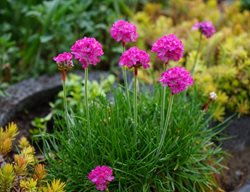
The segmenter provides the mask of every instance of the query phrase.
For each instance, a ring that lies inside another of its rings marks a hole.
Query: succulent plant
[[[216,0],[207,1],[207,3],[201,0],[196,0],[192,1],[186,0],[170,0],[168,9],[164,10],[157,4],[150,3],[145,6],[143,11],[137,13],[132,19],[137,25],[139,35],[138,46],[143,48],[151,46],[153,41],[160,36],[167,34],[174,33],[183,41],[185,49],[184,57],[180,62],[191,70],[194,63],[198,45],[199,33],[191,30],[192,26],[199,20],[209,20],[213,22],[217,31],[211,38],[202,40],[201,49],[198,56],[198,60],[194,75],[195,81],[198,87],[201,99],[205,100],[211,91],[216,91],[218,95],[216,106],[212,112],[215,119],[221,121],[224,117],[227,111],[232,111],[241,114],[250,114],[250,88],[249,84],[250,80],[250,35],[248,32],[250,25],[249,19],[250,15],[249,11],[242,11],[241,6],[239,1],[232,2],[231,4],[217,4]],[[159,62],[156,58],[152,56],[152,60],[155,70],[159,69]],[[177,64],[171,61],[169,65],[175,66]],[[152,80],[147,80],[147,82],[152,82]],[[143,76],[149,75],[145,73]]]
[[[12,151],[13,142],[18,134],[18,129],[16,123],[9,123],[4,129],[0,127],[0,192],[15,192],[19,191],[34,192],[40,192],[44,191],[48,192],[64,192],[64,186],[66,185],[59,180],[53,180],[51,183],[47,182],[46,177],[47,174],[43,164],[39,163],[35,155],[34,147],[30,145],[29,141],[25,137],[21,137],[18,142],[18,146],[20,151],[19,153],[14,155],[13,161],[8,154]]]

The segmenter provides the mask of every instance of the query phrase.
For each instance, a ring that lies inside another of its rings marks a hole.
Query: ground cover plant
[[[64,94],[64,114],[55,118],[54,133],[43,133],[43,150],[48,168],[48,174],[51,179],[58,178],[65,182],[67,191],[146,191],[190,191],[194,192],[219,190],[217,175],[222,167],[221,163],[224,153],[213,141],[220,130],[220,125],[213,128],[209,127],[211,116],[206,113],[216,95],[212,93],[207,104],[198,99],[196,86],[190,72],[179,66],[172,67],[169,61],[177,62],[182,58],[184,49],[183,43],[173,34],[166,35],[158,39],[154,44],[151,51],[155,53],[161,61],[164,69],[151,90],[142,87],[138,80],[138,71],[150,69],[150,58],[147,52],[136,47],[128,47],[127,43],[138,39],[136,26],[126,21],[120,20],[114,23],[110,31],[111,35],[123,48],[123,52],[118,63],[123,71],[125,83],[114,88],[110,98],[100,95],[94,98],[89,96],[88,87],[88,73],[91,65],[97,65],[104,53],[101,45],[95,38],[85,37],[76,41],[71,48],[71,52],[64,52],[53,58],[62,74]],[[81,63],[85,74],[84,79],[84,99],[71,110],[68,105],[67,98],[67,76],[73,65],[73,57]],[[126,76],[128,70],[133,71],[133,90],[131,90]],[[186,92],[189,87],[195,91]]]
[[[13,159],[11,155],[13,144],[15,139],[18,134],[18,129],[16,123],[9,123],[4,129],[0,127],[0,192],[16,192],[20,191],[33,192],[37,191],[42,192],[64,192],[65,184],[59,180],[54,179],[50,184],[46,179],[47,174],[43,164],[39,163],[39,162],[35,155],[35,149],[30,144],[26,137],[21,137],[18,141],[18,145],[17,154],[13,154]]]

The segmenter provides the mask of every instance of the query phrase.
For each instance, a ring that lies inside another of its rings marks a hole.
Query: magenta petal
[[[173,94],[176,94],[181,92],[187,89],[189,86],[193,85],[193,80],[189,73],[185,68],[181,67],[176,67],[166,70],[164,73],[163,72],[159,81],[164,85],[162,86],[168,86]]]
[[[131,42],[135,42],[138,37],[138,35],[136,31],[136,26],[126,21],[122,20],[117,20],[113,25],[110,31],[112,38],[116,40],[117,42],[121,42],[120,41],[124,43]]]
[[[137,47],[131,47],[131,48],[125,51],[122,55],[120,59],[119,64],[121,66],[127,66],[129,68],[137,66],[141,66],[146,69],[147,68],[149,68],[149,64],[150,60],[149,55],[146,51],[138,49]]]
[[[184,47],[181,41],[173,34],[169,34],[169,35],[163,37],[157,40],[153,45],[151,51],[157,53],[159,59],[166,63],[170,60],[172,60],[176,61],[180,60],[182,56],[184,51]]]

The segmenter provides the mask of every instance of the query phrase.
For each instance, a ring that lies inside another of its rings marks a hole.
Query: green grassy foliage
[[[33,137],[32,137],[35,142],[41,138],[36,136],[47,131],[48,122],[52,121],[53,118],[58,114],[63,114],[63,91],[60,91],[57,96],[55,102],[50,102],[51,111],[50,113],[43,117],[37,117],[31,122],[33,127],[33,128],[29,130]],[[67,77],[67,103],[70,111],[73,110],[77,110],[78,106],[78,104],[82,102],[84,97],[84,88],[82,85],[84,84],[82,79],[81,76],[74,74],[69,74]],[[115,79],[114,75],[110,75],[106,78],[100,76],[100,82],[96,81],[96,80],[88,82],[88,85],[89,97],[93,99],[99,96],[106,96],[107,93],[110,92],[115,81]],[[80,110],[83,111],[84,109]]]
[[[139,93],[138,98],[138,125],[135,133],[133,117],[128,107],[128,102],[121,87],[119,87],[112,91],[113,96],[110,100],[102,96],[92,99],[89,104],[90,116],[90,124],[91,130],[89,131],[87,126],[84,102],[78,103],[76,110],[71,115],[71,125],[67,130],[65,121],[59,116],[56,118],[55,123],[54,133],[45,135],[44,140],[44,151],[48,166],[48,173],[51,178],[55,177],[59,178],[67,183],[67,191],[95,191],[94,186],[87,178],[87,173],[97,165],[106,165],[111,167],[114,171],[115,179],[109,186],[109,191],[170,191],[187,191],[192,192],[211,191],[219,188],[213,174],[218,174],[221,168],[222,154],[222,150],[211,141],[216,136],[218,128],[209,128],[208,124],[210,119],[205,112],[201,111],[202,105],[196,97],[197,96],[186,97],[185,92],[175,96],[174,101],[173,108],[165,141],[159,155],[156,155],[161,136],[160,129],[160,102],[161,88],[157,85],[153,92]],[[167,96],[171,95],[168,91]]]

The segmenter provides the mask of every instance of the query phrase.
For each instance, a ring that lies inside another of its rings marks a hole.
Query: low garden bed
[[[31,122],[38,117],[44,117],[51,112],[51,108],[48,102],[52,102],[55,100],[56,96],[61,89],[61,81],[60,74],[50,77],[46,75],[39,78],[26,80],[12,86],[6,91],[7,95],[6,97],[0,99],[0,103],[5,105],[5,109],[2,108],[0,113],[2,118],[1,126],[5,126],[7,121],[3,121],[3,119],[8,120],[8,122],[14,122],[18,125],[19,133],[18,137],[25,136],[32,140],[31,138],[30,129],[34,128]],[[221,135],[231,137],[222,142],[222,148],[230,154],[226,157],[225,164],[228,168],[228,169],[223,170],[220,176],[220,184],[226,192],[246,192],[249,190],[250,172],[250,126],[250,116],[244,116],[239,118],[235,118],[230,124],[222,133]],[[90,79],[94,80],[98,80],[101,75],[107,77],[107,73],[103,72],[92,72],[90,75]],[[47,125],[49,130],[53,130],[53,121],[50,121]],[[22,91],[27,90],[29,94],[24,95]],[[37,154],[41,155],[40,151],[36,151]],[[21,96],[17,94],[21,92]],[[12,98],[20,98],[18,100]]]

